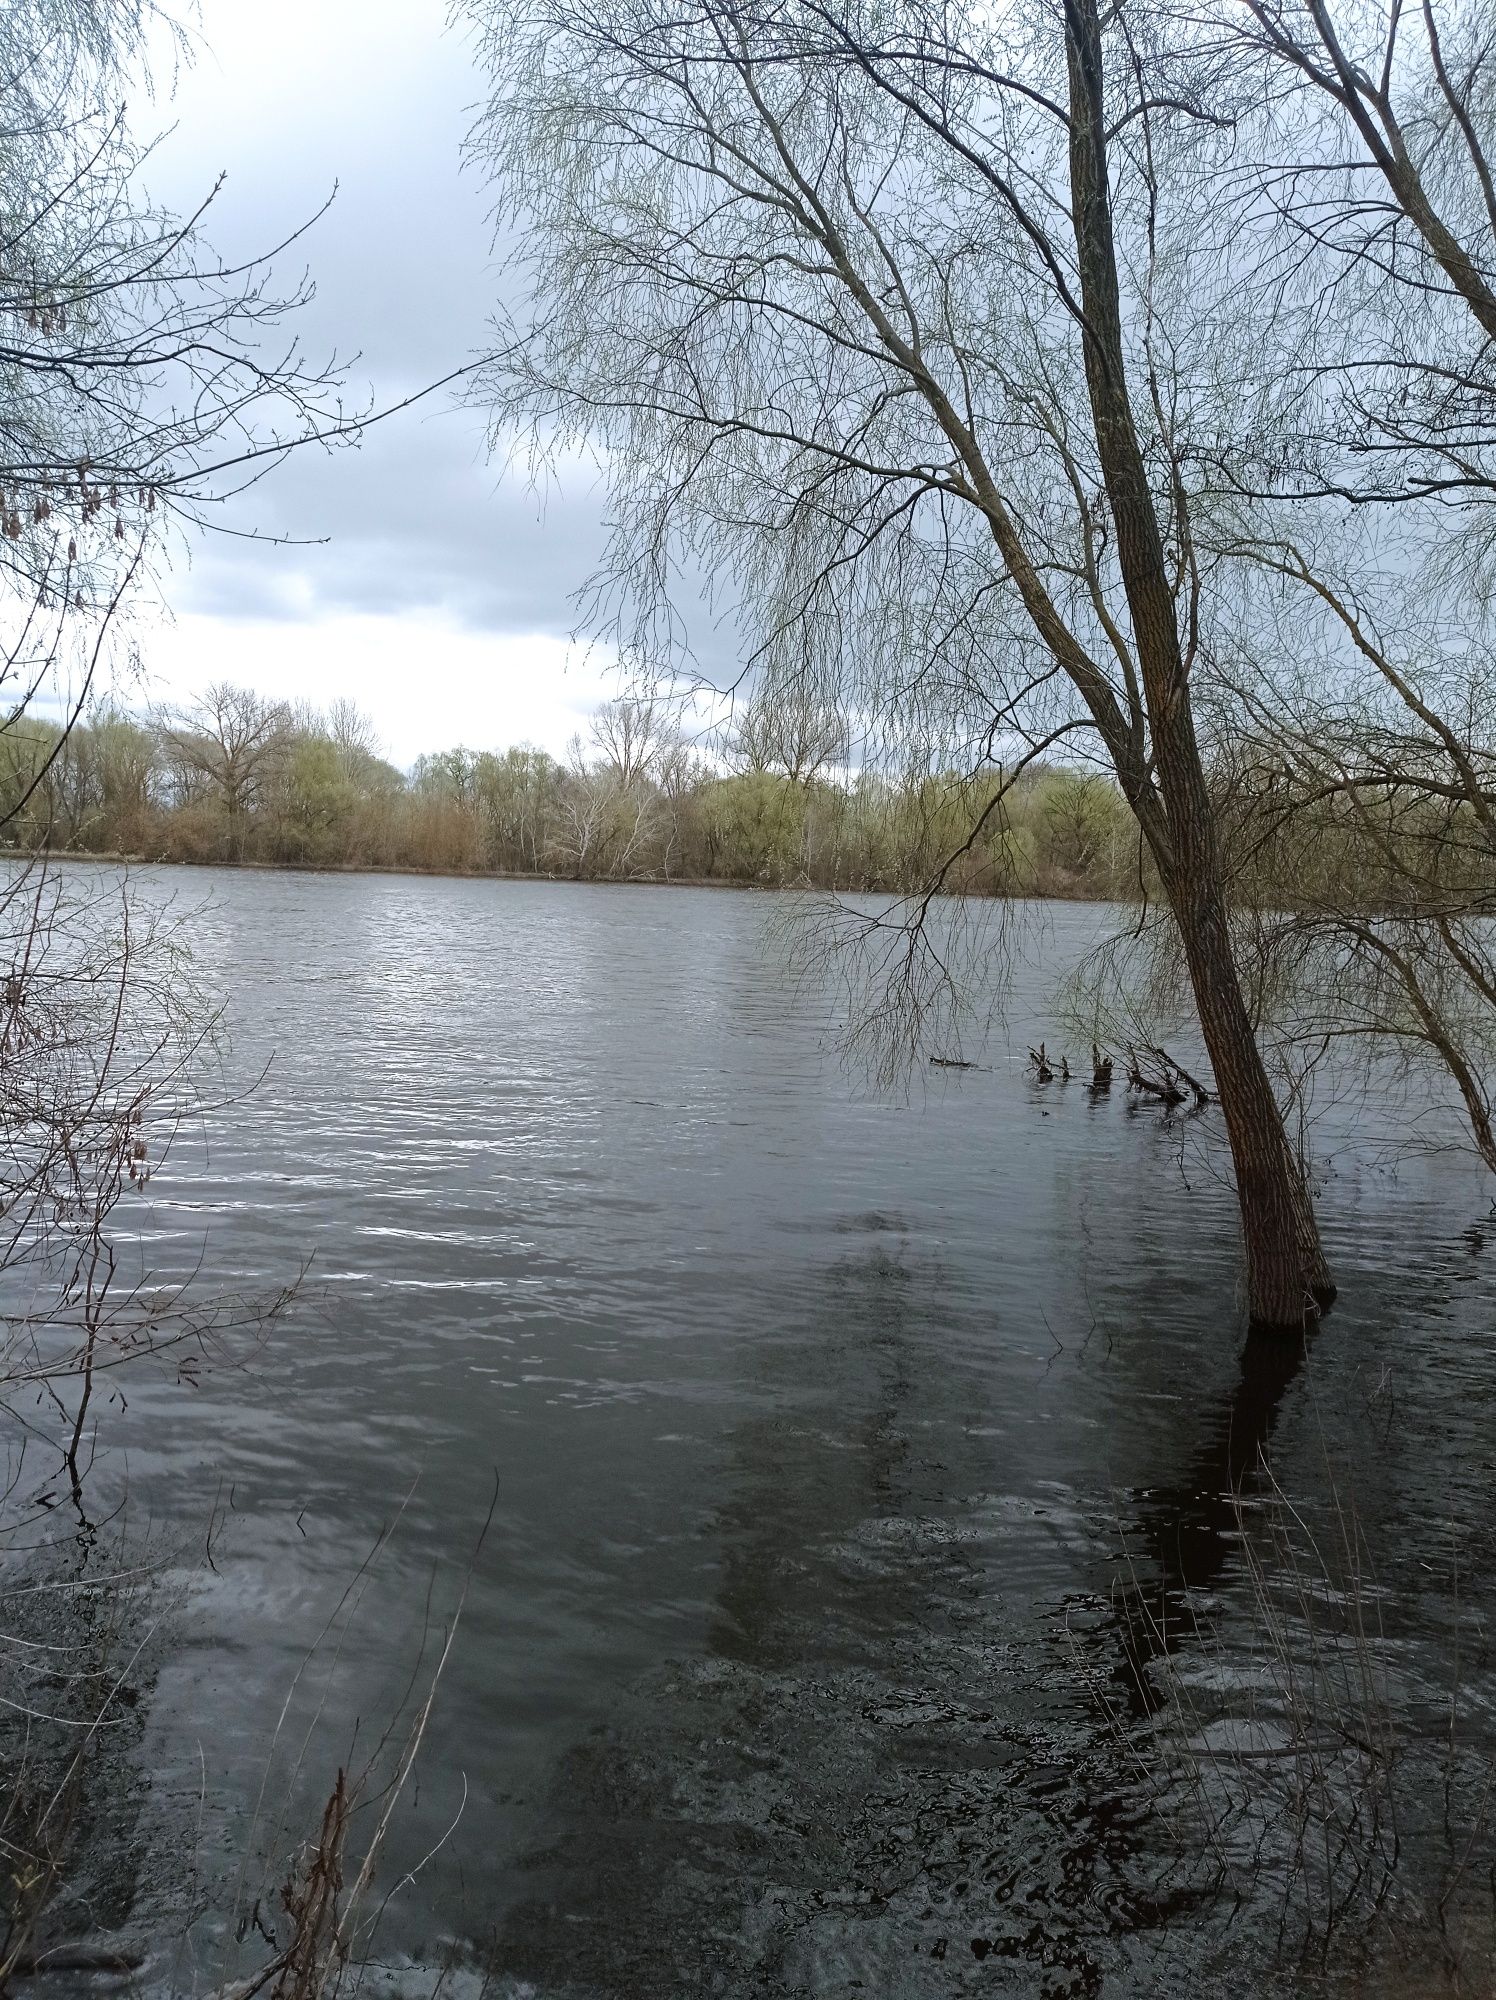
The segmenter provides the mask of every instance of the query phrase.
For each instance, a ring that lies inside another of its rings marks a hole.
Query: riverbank
[[[291,874],[406,877],[420,879],[549,883],[559,887],[684,888],[782,894],[788,892],[901,897],[923,892],[924,884],[895,888],[882,885],[815,882],[807,878],[770,881],[721,876],[647,875],[576,875],[531,871],[468,869],[410,864],[248,859],[238,860],[201,860],[118,851],[0,848],[0,861],[105,864],[120,866]],[[1087,887],[1053,886],[1040,890],[986,894],[969,890],[960,893],[975,900],[998,902],[1058,902],[1082,905],[1116,902],[1116,898]]]

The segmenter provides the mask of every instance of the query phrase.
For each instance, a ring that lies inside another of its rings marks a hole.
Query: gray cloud
[[[260,0],[253,10],[229,0],[202,0],[202,51],[157,114],[175,122],[147,169],[150,191],[180,212],[195,207],[222,171],[228,176],[205,230],[216,251],[232,259],[263,252],[314,211],[337,182],[334,205],[282,262],[286,286],[308,269],[317,292],[292,329],[313,361],[335,352],[348,360],[349,397],[392,405],[484,351],[504,278],[493,245],[490,193],[461,165],[462,142],[483,89],[461,39],[444,29],[445,0]],[[244,659],[233,630],[279,623],[298,660],[316,649],[305,627],[355,614],[494,640],[570,637],[582,623],[575,598],[602,556],[606,495],[596,474],[576,465],[542,495],[487,456],[483,413],[446,392],[367,431],[358,449],[300,450],[215,516],[233,533],[196,536],[167,584],[176,611],[222,628],[223,645],[157,650],[187,672],[217,672],[220,658]],[[703,615],[695,591],[682,590],[698,661],[722,685],[735,678],[731,637]],[[467,696],[427,674],[427,702],[447,709],[423,722],[437,740],[464,733]],[[358,691],[351,662],[328,662],[313,693]],[[554,690],[558,719],[571,695]],[[264,678],[276,665],[255,652]],[[413,742],[406,720],[389,727]]]
[[[199,57],[156,113],[175,122],[147,169],[152,192],[179,210],[194,206],[221,171],[229,177],[206,226],[217,251],[234,258],[265,249],[339,187],[332,208],[284,261],[285,281],[309,268],[317,295],[293,326],[309,356],[350,355],[349,389],[388,406],[483,350],[500,283],[492,248],[487,191],[461,167],[461,143],[481,88],[460,38],[444,29],[442,6],[322,0],[315,10],[278,0],[250,11],[227,0],[205,0]],[[444,393],[371,429],[358,449],[300,451],[220,514],[231,535],[208,534],[195,545],[172,590],[178,609],[231,619],[440,610],[479,631],[569,633],[576,619],[570,600],[601,554],[604,494],[582,471],[542,499],[486,457],[482,415]],[[245,537],[327,538],[324,546],[270,547]]]
[[[481,424],[471,412],[453,412],[432,418],[399,417],[369,433],[360,449],[296,457],[233,508],[231,524],[264,535],[329,537],[321,546],[268,547],[238,543],[210,534],[195,551],[179,597],[181,608],[221,616],[274,618],[343,611],[386,613],[438,609],[479,630],[567,634],[576,622],[572,597],[598,563],[602,546],[602,494],[584,488],[541,496],[485,460]]]

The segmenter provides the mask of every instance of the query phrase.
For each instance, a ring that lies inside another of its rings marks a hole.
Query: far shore
[[[0,860],[111,864],[122,866],[344,875],[388,875],[435,879],[547,883],[563,886],[630,888],[673,887],[773,894],[814,892],[843,895],[905,895],[919,892],[809,883],[805,880],[771,883],[721,877],[655,876],[579,876],[556,873],[332,862],[241,860],[191,860],[116,851],[0,848]],[[980,901],[1101,903],[1115,900],[1057,887],[1048,891],[972,897]]]

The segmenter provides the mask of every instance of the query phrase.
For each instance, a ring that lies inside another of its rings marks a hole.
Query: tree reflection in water
[[[1199,1882],[1179,1877],[1145,1785],[1107,1718],[1117,1679],[1144,1690],[1149,1636],[1187,1629],[1173,1608],[1228,1565],[1236,1523],[1230,1492],[1256,1461],[1303,1356],[1284,1346],[1253,1348],[1182,1478],[1147,1495],[1137,1514],[1157,1592],[1150,1617],[1108,1615],[1078,1647],[1059,1598],[1085,1538],[1099,1607],[1105,1554],[1075,1503],[993,1492],[992,1373],[981,1354],[952,1343],[938,1263],[912,1250],[896,1220],[866,1216],[854,1224],[874,1240],[826,1269],[819,1295],[752,1348],[756,1412],[732,1429],[716,1528],[720,1564],[702,1652],[621,1691],[614,1716],[562,1760],[548,1805],[546,1832],[527,1859],[531,1891],[506,1919],[499,1963],[549,1989],[622,1996],[688,1993],[952,1995],[1014,1981],[1013,1990],[1054,1996],[1156,1990],[1161,1949],[1187,1980],[1203,1977],[1217,1940],[1198,1925],[1163,1929],[1201,1895]]]

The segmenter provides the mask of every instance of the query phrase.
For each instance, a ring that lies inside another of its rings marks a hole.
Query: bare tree
[[[197,701],[162,724],[163,735],[173,761],[190,779],[202,780],[224,813],[228,857],[243,859],[248,819],[283,760],[289,745],[292,720],[288,707],[228,683],[215,683]]]
[[[122,1252],[122,1214],[160,1166],[186,1118],[204,1109],[218,1020],[185,979],[180,948],[164,915],[137,908],[121,887],[72,889],[40,863],[14,873],[0,894],[0,1407],[24,1391],[50,1396],[65,1424],[65,1457],[75,1488],[82,1482],[85,1430],[96,1376],[140,1355],[183,1347],[200,1362],[208,1345],[235,1327],[261,1327],[281,1309],[288,1294],[260,1299],[201,1294],[188,1282],[149,1284],[130,1272]]]
[[[202,225],[218,191],[211,188],[196,213],[183,219],[149,209],[137,193],[142,151],[118,102],[121,70],[143,59],[143,31],[157,11],[140,0],[77,5],[70,0],[37,0],[5,11],[0,27],[0,84],[8,132],[0,158],[0,400],[0,565],[15,587],[96,610],[109,601],[117,577],[169,516],[202,523],[229,491],[257,477],[297,442],[340,435],[351,427],[333,368],[310,364],[278,329],[309,294],[305,284],[283,295],[271,288],[271,267],[283,244],[246,262],[224,262],[202,243]]]
[[[1407,11],[1391,0],[1253,0],[1215,13],[1248,165],[1220,177],[1212,223],[1238,246],[1230,274],[1244,305],[1218,366],[1231,372],[1230,416],[1199,442],[1219,474],[1210,538],[1231,565],[1238,615],[1210,635],[1219,763],[1241,828],[1237,892],[1251,914],[1240,929],[1265,1021],[1290,1068],[1359,1049],[1384,1090],[1390,1072],[1451,1083],[1477,1153],[1494,1165],[1488,1078],[1496,1051],[1496,960],[1488,938],[1496,854],[1496,703],[1492,687],[1492,557],[1496,550],[1496,101],[1489,81],[1496,42],[1487,9],[1436,0]]]
[[[326,716],[326,730],[337,751],[344,776],[353,779],[364,773],[381,754],[380,740],[373,720],[349,697],[338,697],[332,703]]]
[[[628,715],[628,702],[606,703],[592,732],[595,741],[611,743],[613,753],[590,761],[581,735],[574,736],[569,747],[568,766],[555,793],[549,846],[554,857],[579,878],[607,876],[630,879],[651,873],[648,860],[661,811],[661,795],[645,776],[647,766],[666,754],[667,727],[651,708],[643,717]]]
[[[602,703],[591,718],[589,738],[622,789],[631,790],[669,753],[678,735],[673,710],[655,694],[624,694]]]
[[[612,774],[589,763],[582,737],[574,735],[568,747],[568,767],[556,801],[550,846],[557,860],[579,879],[604,873],[611,840],[618,786]]]
[[[1291,337],[1295,359],[1282,369],[1285,342],[1271,338],[1257,349],[1255,370],[1263,398],[1251,429],[1259,454],[1241,450],[1233,466],[1242,485],[1278,499],[1328,497],[1362,506],[1436,500],[1446,529],[1469,527],[1488,556],[1493,524],[1488,504],[1496,486],[1496,138],[1490,77],[1496,42],[1488,9],[1459,0],[1429,0],[1409,9],[1392,0],[1247,0],[1218,12],[1219,30],[1245,63],[1245,110],[1273,151],[1234,198],[1252,227],[1237,273],[1274,292],[1273,332]]]
[[[1205,332],[1164,256],[1160,208],[1177,224],[1191,191],[1159,177],[1209,111],[1197,91],[1164,101],[1126,20],[1086,0],[960,17],[910,4],[888,12],[799,1],[770,9],[712,0],[683,17],[638,0],[583,9],[561,0],[475,5],[495,90],[479,146],[525,244],[531,309],[487,379],[497,431],[598,446],[613,479],[617,528],[606,573],[625,645],[658,658],[674,629],[664,586],[682,553],[736,598],[769,699],[795,685],[898,736],[955,739],[969,762],[1019,771],[1068,736],[1089,735],[1109,759],[1163,883],[1180,937],[1234,1161],[1253,1320],[1295,1328],[1333,1294],[1301,1165],[1289,1144],[1236,965],[1223,856],[1193,692],[1211,601],[1196,537],[1186,363]]]
[[[730,763],[741,770],[780,773],[797,785],[808,786],[827,768],[847,760],[848,734],[844,720],[836,711],[808,698],[803,688],[757,692],[727,733],[725,749]]]

